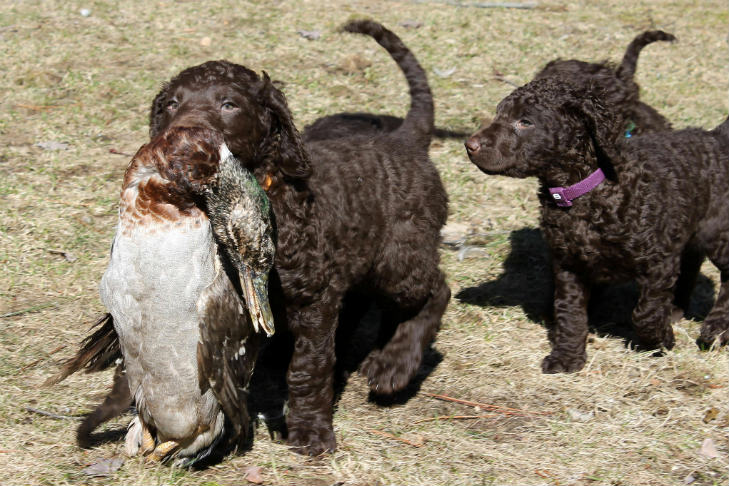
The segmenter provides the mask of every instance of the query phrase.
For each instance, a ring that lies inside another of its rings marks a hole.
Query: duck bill
[[[242,291],[250,314],[255,331],[259,333],[262,328],[269,337],[274,334],[275,331],[273,318],[268,297],[268,275],[264,274],[258,274],[249,268],[245,267],[240,275]]]

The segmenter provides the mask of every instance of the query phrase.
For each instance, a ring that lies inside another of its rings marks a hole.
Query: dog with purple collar
[[[571,86],[553,79],[539,79],[517,89],[499,103],[493,123],[472,135],[465,143],[470,160],[487,174],[539,178],[540,228],[551,250],[554,279],[554,324],[550,332],[552,351],[542,362],[543,373],[576,372],[585,366],[588,329],[587,304],[593,284],[636,281],[641,292],[631,317],[637,341],[644,349],[673,348],[674,338],[671,321],[685,310],[702,262],[706,256],[721,272],[721,282],[717,300],[702,325],[697,342],[702,348],[729,342],[729,149],[729,119],[711,132],[696,128],[647,134],[626,140],[617,129],[623,122],[595,88]]]

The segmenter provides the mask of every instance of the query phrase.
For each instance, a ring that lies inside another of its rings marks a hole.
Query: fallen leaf
[[[118,456],[115,457],[103,459],[93,464],[82,470],[82,473],[88,476],[100,477],[112,475],[115,472],[124,464],[125,460],[124,458]]]
[[[52,141],[46,141],[42,142],[39,142],[34,145],[44,150],[50,151],[61,150],[67,150],[69,146],[67,143]]]
[[[419,434],[416,434],[410,439],[413,444],[414,445],[418,447],[422,446],[425,444],[426,440],[424,436]]]
[[[489,256],[489,252],[484,249],[472,246],[463,246],[459,251],[457,257],[459,262],[465,259],[474,258],[485,258]]]
[[[423,26],[423,23],[418,21],[412,20],[406,20],[401,22],[400,21],[399,25],[405,28],[411,28],[415,29],[419,28]]]
[[[297,32],[300,36],[305,38],[309,40],[318,40],[321,36],[321,31],[315,30],[311,31],[301,30],[297,30]]]
[[[459,247],[464,244],[467,236],[471,231],[470,226],[464,223],[450,222],[445,225],[440,231],[443,245]]]
[[[441,78],[447,78],[451,76],[456,70],[456,67],[452,67],[444,70],[437,69],[439,68],[434,68],[433,70],[436,75],[437,76]]]
[[[366,68],[372,65],[371,61],[357,54],[353,54],[344,58],[339,64],[339,66],[344,72],[352,74],[362,71]]]
[[[251,483],[258,484],[263,484],[263,479],[261,475],[262,468],[258,466],[248,466],[244,471],[244,479]]]
[[[717,417],[719,413],[720,412],[718,408],[714,407],[713,407],[706,411],[706,412],[703,418],[703,423],[707,423],[717,418]]]
[[[706,438],[702,444],[699,454],[708,458],[718,458],[719,454],[716,448],[716,446],[711,438]]]
[[[587,422],[593,419],[594,415],[592,411],[585,412],[572,408],[567,408],[565,411],[572,421],[577,422]]]
[[[67,261],[71,263],[76,261],[77,259],[78,258],[71,253],[66,251],[60,250],[49,250],[49,253],[63,256],[66,260]]]

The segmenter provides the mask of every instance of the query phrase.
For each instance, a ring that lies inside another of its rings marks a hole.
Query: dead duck
[[[270,336],[275,331],[267,294],[267,279],[275,253],[275,235],[272,210],[264,191],[228,150],[220,133],[211,130],[196,128],[169,129],[138,150],[125,173],[121,196],[118,225],[109,263],[100,285],[100,298],[110,313],[98,335],[107,350],[116,338],[122,358],[113,388],[133,401],[137,411],[126,434],[126,452],[130,455],[143,454],[153,460],[173,460],[179,465],[189,465],[209,455],[218,446],[240,444],[246,440],[249,421],[246,405],[247,391],[263,332]],[[77,356],[72,372],[85,366],[79,356],[94,356],[92,335]],[[110,416],[99,413],[84,425],[87,433]]]

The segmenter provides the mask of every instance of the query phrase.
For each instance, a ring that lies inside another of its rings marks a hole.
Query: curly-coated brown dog
[[[650,132],[670,129],[671,126],[667,119],[650,106],[639,100],[639,86],[634,80],[639,55],[642,49],[649,44],[658,41],[676,41],[674,35],[659,30],[643,32],[634,38],[627,48],[620,65],[616,66],[607,61],[594,63],[577,60],[566,60],[558,59],[550,62],[536,74],[535,79],[551,77],[583,87],[594,85],[603,90],[605,100],[625,121],[617,128],[628,137]]]
[[[677,131],[658,132],[627,140],[614,136],[619,119],[599,92],[544,78],[520,87],[499,103],[495,121],[466,140],[469,157],[483,172],[521,178],[535,176],[540,180],[541,228],[552,253],[555,283],[552,351],[541,364],[544,373],[579,371],[585,364],[588,327],[587,303],[592,283],[636,280],[640,289],[639,301],[633,312],[633,324],[639,342],[647,348],[673,347],[674,338],[670,321],[674,297],[676,304],[685,306],[705,254],[721,271],[721,285],[717,300],[701,327],[700,344],[726,344],[729,338],[729,159],[726,136],[729,120],[712,132],[693,128]]]
[[[343,298],[351,289],[366,290],[383,302],[399,323],[391,339],[380,349],[373,350],[360,367],[375,392],[388,394],[404,388],[419,368],[425,350],[434,338],[451,293],[438,266],[439,231],[447,217],[447,197],[437,171],[427,155],[435,118],[432,97],[423,69],[396,35],[373,21],[352,21],[344,29],[373,36],[397,61],[411,85],[412,106],[400,127],[376,136],[355,136],[302,143],[284,97],[264,73],[262,79],[247,68],[224,61],[210,62],[184,70],[164,86],[154,101],[151,113],[150,136],[175,126],[201,126],[221,131],[229,148],[267,190],[277,222],[279,241],[274,265],[280,282],[281,299],[271,296],[276,317],[293,332],[295,345],[287,376],[289,391],[288,440],[300,453],[315,454],[336,449],[332,425],[335,334]],[[283,309],[275,309],[277,300],[283,301]]]

